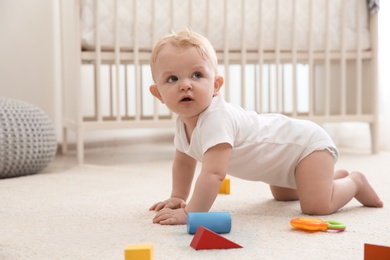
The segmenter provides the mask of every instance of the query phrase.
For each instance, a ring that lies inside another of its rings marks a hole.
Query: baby
[[[243,179],[268,183],[274,198],[281,201],[299,200],[302,212],[306,214],[324,215],[333,213],[355,198],[366,207],[383,207],[383,203],[362,173],[342,170],[334,171],[334,165],[339,154],[332,140],[322,128],[312,122],[294,119],[278,114],[258,114],[246,111],[240,107],[227,103],[219,92],[225,80],[217,72],[217,57],[212,45],[206,38],[192,31],[186,30],[162,38],[157,44],[153,51],[150,62],[154,83],[150,88],[151,94],[167,106],[170,110],[178,115],[176,125],[174,142],[176,149],[172,171],[172,193],[169,199],[154,204],[150,209],[157,212],[152,222],[165,225],[178,224],[186,224],[187,212],[206,212],[210,210],[218,194],[222,182],[227,174]],[[197,179],[191,199],[186,203],[189,195],[197,161],[203,162],[201,171]]]

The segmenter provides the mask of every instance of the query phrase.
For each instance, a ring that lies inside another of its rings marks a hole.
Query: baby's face
[[[183,119],[193,119],[197,120],[198,115],[204,111],[210,103],[213,96],[217,95],[221,85],[215,73],[211,60],[203,59],[195,47],[189,47],[183,48],[168,44],[159,51],[154,68],[154,79],[157,86],[158,94],[152,93],[154,95],[167,105],[170,110],[177,114]]]

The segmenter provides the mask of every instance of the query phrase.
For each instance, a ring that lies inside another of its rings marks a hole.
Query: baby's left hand
[[[185,208],[174,209],[168,208],[164,208],[159,211],[158,211],[156,215],[153,219],[153,223],[158,223],[162,225],[177,225],[186,224],[187,215],[184,209]]]

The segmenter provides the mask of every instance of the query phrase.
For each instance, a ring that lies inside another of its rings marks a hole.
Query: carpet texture
[[[335,214],[323,218],[341,221],[347,225],[346,232],[307,232],[294,229],[289,225],[290,219],[302,216],[298,202],[277,202],[273,200],[267,185],[231,178],[231,195],[218,195],[211,211],[230,211],[232,218],[232,232],[223,236],[241,245],[243,249],[217,250],[195,250],[189,246],[193,236],[186,233],[186,226],[163,226],[151,223],[154,213],[147,210],[153,203],[168,197],[170,193],[170,177],[171,161],[166,161],[110,167],[87,165],[79,166],[64,172],[50,173],[0,180],[0,259],[108,259],[124,259],[124,249],[128,244],[143,243],[153,243],[155,259],[334,259],[363,259],[365,243],[390,246],[390,166],[390,153],[382,153],[375,155],[357,155],[343,154],[336,167],[364,171],[385,204],[381,209],[362,207],[355,199]]]

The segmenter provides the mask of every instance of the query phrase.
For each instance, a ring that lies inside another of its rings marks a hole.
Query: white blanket
[[[288,51],[293,49],[293,35],[295,35],[297,49],[303,51],[308,50],[311,42],[313,50],[325,50],[327,42],[327,29],[329,37],[328,42],[331,50],[340,50],[342,46],[342,17],[345,17],[344,32],[345,48],[350,51],[357,48],[357,36],[358,32],[356,22],[358,15],[361,23],[360,36],[362,40],[361,48],[366,49],[370,47],[367,4],[365,0],[295,0],[295,8],[292,0],[279,0],[279,9],[276,0],[245,0],[228,0],[226,8],[223,0],[202,1],[180,0],[148,0],[136,1],[136,19],[134,15],[134,0],[118,0],[119,34],[119,44],[122,50],[132,50],[134,46],[134,19],[138,20],[138,46],[140,50],[151,50],[157,39],[173,30],[176,31],[187,27],[204,35],[209,38],[216,50],[223,51],[227,39],[228,49],[239,51],[245,43],[245,49],[251,51],[258,51],[260,43],[259,31],[261,31],[263,49],[269,51],[277,49],[277,43],[280,51]],[[103,49],[112,50],[115,45],[114,0],[99,0],[99,15],[100,41]],[[95,39],[94,0],[81,0],[81,32],[82,48],[87,49],[94,49]],[[224,36],[224,7],[227,12],[227,34]],[[293,17],[294,9],[296,13],[296,30],[293,32]],[[276,26],[279,26],[279,37],[275,36]],[[312,6],[312,18],[310,23],[310,2]],[[327,20],[327,2],[329,2],[329,14]],[[260,2],[263,3],[260,13]],[[343,16],[343,3],[345,12]],[[245,8],[243,13],[241,7]]]

